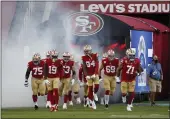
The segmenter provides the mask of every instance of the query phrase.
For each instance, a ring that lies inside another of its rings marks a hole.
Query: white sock
[[[45,103],[47,100],[47,95],[44,95]]]
[[[105,96],[105,104],[108,104],[109,102],[109,95],[105,95],[104,98]]]
[[[104,97],[101,97],[101,103],[104,103]]]
[[[90,101],[88,97],[86,99],[88,105],[90,102]]]
[[[38,103],[36,102],[33,103],[38,106]]]

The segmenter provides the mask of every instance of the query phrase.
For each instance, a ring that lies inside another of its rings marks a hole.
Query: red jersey
[[[50,78],[57,78],[58,77],[59,78],[63,76],[63,61],[59,59],[58,59],[54,62],[53,63],[52,59],[48,59],[47,61],[46,59],[46,64],[48,68],[47,73],[47,77]]]
[[[106,58],[102,60],[102,64],[104,68],[104,74],[108,76],[115,76],[116,74],[116,70],[119,64],[119,59],[115,58],[114,60],[110,61],[109,58]]]
[[[32,77],[42,79],[43,77],[44,65],[44,61],[42,60],[39,61],[41,62],[37,65],[34,64],[33,61],[30,61],[28,64],[28,69],[29,67],[32,72]]]
[[[82,83],[83,79],[85,84],[87,81],[83,72],[83,68],[81,64],[81,67],[79,69],[79,79]]]
[[[63,60],[63,66],[64,74],[63,78],[70,78],[71,77],[71,73],[74,65],[74,61],[70,61],[66,62]]]
[[[124,57],[121,61],[122,66],[121,81],[131,82],[131,81],[135,80],[136,76],[137,76],[137,72],[140,66],[140,60],[137,58],[134,59],[134,61],[130,61],[127,57]]]
[[[92,76],[90,75],[97,74],[98,74],[98,66],[99,68],[98,64],[99,65],[97,53],[96,54],[92,54],[89,56],[82,56],[82,60],[86,67],[87,75]]]

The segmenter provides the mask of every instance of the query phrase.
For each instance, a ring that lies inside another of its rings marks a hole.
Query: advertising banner
[[[152,32],[142,31],[132,30],[130,31],[131,39],[131,49],[132,47],[135,51],[136,49],[136,57],[139,58],[141,63],[142,67],[144,70],[140,76],[137,76],[136,81],[136,83],[135,92],[140,93],[145,92],[149,92],[149,88],[147,80],[146,70],[148,66],[152,59],[151,56],[152,58],[153,48],[153,42],[152,44],[153,38],[153,34]]]

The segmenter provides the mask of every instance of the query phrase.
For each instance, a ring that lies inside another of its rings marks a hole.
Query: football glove
[[[29,85],[28,80],[25,80],[24,86],[27,87],[28,87],[28,83]]]
[[[74,85],[75,81],[75,79],[72,79],[71,81],[71,85]]]
[[[99,80],[99,83],[103,81],[103,79],[101,77]]]
[[[119,77],[115,76],[116,82],[116,83],[120,84],[120,82],[121,82]]]
[[[47,80],[48,79],[44,80],[44,84],[50,85],[49,84],[51,83]]]
[[[83,87],[84,85],[84,83],[82,82],[80,82],[80,87]]]
[[[96,78],[96,75],[94,73],[91,77],[92,79]]]
[[[86,76],[86,79],[89,80],[90,78],[90,76]]]

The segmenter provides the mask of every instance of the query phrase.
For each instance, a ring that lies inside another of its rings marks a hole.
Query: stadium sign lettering
[[[132,4],[126,4],[128,3],[124,4],[123,3],[121,4],[113,3],[111,4],[80,4],[80,11],[83,12],[92,12],[97,13],[95,12],[104,13],[169,13],[170,11],[170,4],[168,3],[163,3],[157,4],[152,3],[148,4],[150,3],[144,4],[140,3]]]

